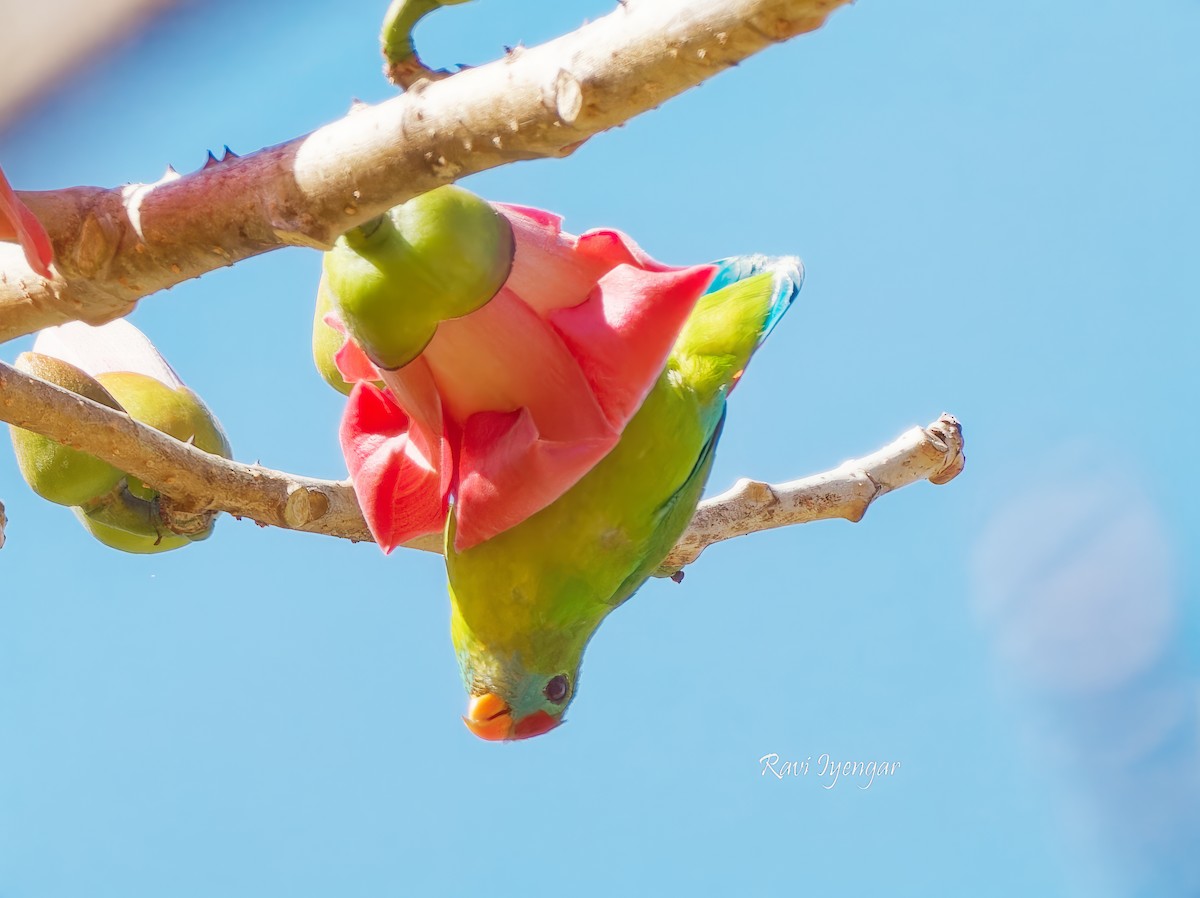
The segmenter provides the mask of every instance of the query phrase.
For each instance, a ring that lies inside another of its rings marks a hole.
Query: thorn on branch
[[[210,148],[207,152],[207,158],[201,168],[201,171],[210,169],[234,159],[240,158],[238,154],[232,151],[226,143],[223,148],[223,155],[218,159]],[[169,165],[168,167],[168,174],[174,171]]]

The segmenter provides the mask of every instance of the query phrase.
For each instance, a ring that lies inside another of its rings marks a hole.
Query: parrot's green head
[[[451,633],[463,681],[469,697],[464,723],[475,735],[491,741],[516,740],[543,734],[558,726],[575,693],[584,649],[600,618],[569,621],[542,617],[537,608],[519,603],[507,603],[493,594],[494,601],[474,603],[457,594],[451,586],[452,618]]]

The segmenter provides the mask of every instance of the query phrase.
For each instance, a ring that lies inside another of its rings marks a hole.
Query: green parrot
[[[708,477],[725,418],[727,397],[754,353],[798,293],[804,273],[798,259],[754,256],[724,260],[708,293],[698,301],[653,388],[611,452],[555,502],[518,525],[464,551],[455,551],[453,510],[449,520],[446,556],[452,611],[451,635],[470,705],[464,721],[474,734],[489,740],[522,739],[557,727],[575,694],[583,652],[602,620],[653,575],[689,524]]]
[[[730,391],[800,288],[804,272],[797,258],[740,257],[679,269],[656,262],[620,231],[599,228],[575,237],[562,230],[559,216],[527,207],[488,203],[457,187],[442,186],[345,235],[326,257],[314,325],[314,360],[326,381],[349,395],[339,435],[361,509],[375,540],[385,552],[423,534],[443,532],[452,614],[452,639],[470,703],[464,721],[474,733],[488,740],[522,739],[553,729],[574,696],[583,650],[602,620],[655,573],[691,520],[712,465]]]

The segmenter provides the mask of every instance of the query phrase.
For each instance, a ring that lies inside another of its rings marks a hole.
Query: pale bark
[[[741,478],[730,490],[700,503],[687,531],[661,565],[662,572],[676,571],[696,560],[708,545],[758,531],[796,524],[838,518],[859,522],[875,499],[898,488],[924,480],[937,484],[945,484],[963,470],[965,459],[962,430],[954,416],[945,414],[926,428],[914,427],[885,447],[869,455],[846,462],[831,471],[777,485]]]
[[[232,157],[182,177],[170,171],[160,182],[109,189],[82,187],[20,194],[48,230],[55,246],[57,276],[46,280],[33,273],[13,245],[0,245],[0,342],[75,318],[97,324],[129,313],[140,298],[248,257],[287,245],[327,248],[339,234],[416,195],[469,174],[519,160],[566,155],[585,140],[656,106],[769,46],[821,26],[832,11],[850,0],[624,0],[613,13],[539,47],[515,50],[502,59],[435,82],[421,82],[401,96],[375,106],[360,106],[342,119],[301,138],[242,157]]]
[[[320,480],[227,460],[173,439],[121,413],[0,363],[0,420],[36,432],[96,456],[133,475],[171,498],[175,508],[185,511],[220,511],[268,525],[362,541],[372,540],[349,482]],[[954,418],[945,414],[927,428],[914,428],[876,453],[845,463],[830,472],[775,486],[743,479],[730,491],[700,504],[690,527],[661,567],[666,574],[694,561],[707,545],[763,529],[833,518],[859,520],[876,497],[920,480],[943,484],[961,472],[964,461],[962,431]],[[407,547],[440,552],[441,538],[432,534],[412,542]]]

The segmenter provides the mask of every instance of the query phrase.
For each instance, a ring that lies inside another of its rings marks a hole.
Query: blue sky
[[[711,485],[719,491],[740,475],[783,480],[826,469],[951,410],[965,424],[968,470],[948,487],[915,486],[883,499],[858,526],[836,521],[757,535],[710,549],[679,585],[655,581],[605,623],[589,651],[568,726],[527,744],[487,745],[465,731],[440,561],[222,519],[209,542],[164,556],[126,557],[92,542],[66,510],[36,500],[0,451],[0,492],[11,520],[0,573],[0,897],[198,895],[714,894],[1175,896],[1200,890],[1197,706],[1197,511],[1189,479],[1200,431],[1195,419],[1200,116],[1196,2],[1030,4],[859,1],[819,32],[773,49],[559,161],[520,163],[465,182],[486,197],[555,209],[573,227],[620,226],[660,260],[683,264],[751,251],[802,255],[807,285],[735,394]],[[245,152],[299,135],[343,114],[351,99],[387,98],[374,43],[384,3],[302,3],[195,3],[93,65],[0,136],[0,161],[16,186],[113,185],[200,166],[209,148]],[[335,437],[341,400],[312,371],[308,342],[319,255],[289,249],[145,299],[132,318],[221,417],[239,459],[320,476],[345,474]],[[505,45],[538,43],[608,11],[610,2],[486,1],[440,12],[420,30],[421,50],[433,64],[488,61]],[[866,789],[818,776],[820,755],[901,765]],[[760,756],[812,762],[805,777],[763,777]]]

